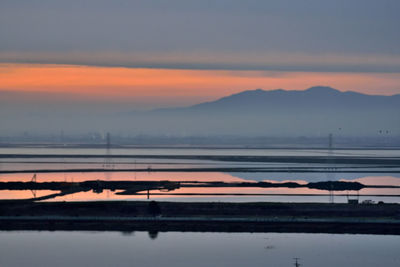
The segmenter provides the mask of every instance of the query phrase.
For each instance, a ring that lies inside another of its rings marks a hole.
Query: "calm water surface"
[[[23,232],[0,232],[0,267],[49,266],[172,266],[176,267],[224,266],[234,267],[253,266],[271,266],[280,267],[293,266],[293,258],[298,257],[303,267],[328,267],[347,266],[378,267],[376,266],[395,267],[400,266],[400,255],[397,248],[400,243],[400,236],[364,235],[301,234],[273,233],[189,233],[173,232],[152,233],[142,232],[125,233],[115,232],[37,232],[25,231]]]
[[[254,156],[317,156],[326,155],[349,156],[360,156],[383,157],[400,157],[400,150],[396,149],[385,150],[367,149],[354,150],[350,149],[331,150],[325,149],[247,149],[223,148],[219,149],[201,148],[113,148],[112,153],[116,155],[231,155]],[[33,148],[0,148],[0,154],[65,154],[72,155],[76,154],[99,155],[105,154],[105,148],[49,148],[45,147]]]
[[[328,155],[355,156],[400,157],[400,150],[341,150],[269,149],[178,149],[174,148],[156,149],[149,148],[113,149],[107,152],[104,148],[91,149],[77,148],[0,148],[0,154],[57,154],[61,157],[51,158],[0,158],[0,170],[30,170],[26,173],[0,174],[0,182],[15,181],[30,181],[37,170],[61,170],[61,172],[37,173],[37,182],[44,182],[57,181],[78,182],[88,180],[105,180],[158,181],[162,180],[179,181],[215,181],[234,182],[267,181],[275,182],[292,181],[300,183],[327,181],[354,181],[372,185],[393,185],[400,186],[400,166],[381,167],[360,165],[342,164],[333,164],[261,162],[232,162],[205,160],[167,159],[143,158],[111,158],[107,155],[249,155],[324,156]],[[328,202],[330,197],[322,196],[217,196],[172,196],[158,195],[160,191],[153,191],[150,199],[181,201],[253,201]],[[181,188],[170,193],[231,194],[239,193],[254,194],[329,194],[325,191],[302,188],[291,189],[285,188]],[[104,191],[103,193],[83,192],[56,198],[51,200],[81,201],[90,200],[146,200],[146,196],[126,196],[116,195],[112,192]],[[187,172],[184,168],[254,168],[275,169],[284,171],[252,172]],[[33,198],[33,191],[13,191],[1,190],[0,199]],[[363,189],[358,193],[363,194],[400,195],[400,189]],[[367,199],[388,202],[400,202],[400,197],[360,197],[360,201]],[[181,169],[181,171],[158,172],[148,171],[141,172],[129,171],[119,171],[125,169],[154,169]],[[88,154],[105,156],[98,158],[62,158],[67,154],[71,155]],[[68,172],[69,169],[102,169],[104,168],[113,170],[106,172]],[[319,172],[287,172],[284,168],[294,168],[319,169]],[[54,193],[54,191],[36,191],[35,196],[41,196]],[[346,202],[348,198],[337,196],[334,202]],[[329,170],[336,169],[334,173],[324,173],[325,169]],[[357,192],[337,192],[344,194],[354,194]]]

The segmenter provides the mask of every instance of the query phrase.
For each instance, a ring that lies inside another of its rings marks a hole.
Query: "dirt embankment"
[[[6,201],[0,203],[0,230],[93,230],[116,231],[212,231],[235,232],[308,232],[333,233],[396,234],[400,234],[400,204],[361,205],[309,203],[188,203],[166,202],[127,202],[121,201],[99,202],[45,202],[35,203]]]

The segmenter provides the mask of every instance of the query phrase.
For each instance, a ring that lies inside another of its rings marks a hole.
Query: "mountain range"
[[[350,91],[344,92],[328,87],[317,86],[303,91],[290,91],[281,89],[268,91],[260,89],[245,91],[221,98],[217,100],[186,107],[159,109],[141,115],[131,114],[136,121],[140,121],[140,117],[158,124],[157,131],[164,131],[169,134],[179,134],[187,135],[196,134],[271,135],[295,136],[302,135],[325,135],[332,133],[347,135],[353,135],[368,136],[383,132],[389,134],[400,134],[400,95],[387,96],[379,95],[368,95]]]
[[[400,100],[400,94],[391,96],[375,95],[368,95],[350,91],[344,92],[334,89],[330,87],[316,86],[303,91],[291,91],[280,89],[267,91],[262,89],[250,90],[227,96],[211,102],[202,103],[188,107],[157,110],[162,112],[179,111],[210,111],[235,110],[239,106],[246,109],[255,110],[284,109],[291,109],[298,110],[308,108],[326,109],[331,108],[362,109],[367,107],[380,108],[399,108]]]
[[[30,97],[25,97],[23,102],[17,104],[4,98],[4,105],[0,102],[0,120],[2,124],[2,134],[12,134],[25,131],[56,134],[63,130],[67,133],[108,132],[125,135],[182,136],[221,136],[225,135],[238,136],[276,136],[280,137],[317,136],[326,136],[331,133],[343,136],[371,136],[375,137],[400,136],[400,95],[385,96],[381,95],[368,95],[350,91],[344,92],[328,87],[316,86],[303,91],[277,90],[264,90],[260,89],[244,91],[212,101],[185,107],[166,108],[147,111],[116,112],[107,110],[106,104],[88,103],[49,101],[49,105],[29,101]],[[113,105],[113,110],[121,110],[125,108]]]

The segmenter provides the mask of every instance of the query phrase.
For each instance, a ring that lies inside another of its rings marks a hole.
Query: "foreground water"
[[[109,232],[44,232],[25,231],[21,232],[0,232],[0,267],[49,266],[172,266],[176,267],[183,266],[199,267],[204,266],[274,266],[278,267],[293,266],[293,258],[298,257],[302,267],[321,267],[354,266],[373,267],[380,266],[391,267],[400,266],[400,256],[398,252],[399,236],[364,235],[302,234],[280,233],[218,233],[166,232],[158,233],[136,232],[131,233]]]

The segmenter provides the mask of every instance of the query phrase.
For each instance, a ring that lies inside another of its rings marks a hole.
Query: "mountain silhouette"
[[[334,89],[330,87],[316,86],[303,91],[291,91],[280,89],[267,91],[260,89],[244,91],[239,93],[224,97],[214,101],[203,103],[188,107],[182,108],[175,108],[156,110],[156,112],[187,111],[185,112],[196,111],[217,111],[242,109],[251,110],[287,109],[294,110],[302,110],[315,108],[321,110],[335,108],[343,108],[352,110],[357,109],[368,109],[375,108],[384,109],[393,108],[399,110],[400,100],[400,95],[387,96],[379,95],[368,95],[350,91],[344,92]]]
[[[331,133],[337,136],[361,138],[366,137],[376,137],[383,141],[388,137],[400,137],[400,95],[385,96],[381,95],[370,95],[353,92],[344,92],[329,87],[317,86],[302,91],[286,90],[281,89],[273,90],[248,90],[192,106],[158,109],[147,111],[125,112],[131,108],[128,103],[123,105],[92,102],[71,102],[75,99],[68,95],[53,97],[41,94],[33,98],[33,94],[21,93],[0,92],[0,117],[6,133],[13,134],[27,130],[39,133],[53,133],[65,128],[72,132],[83,133],[99,131],[133,135],[168,136],[233,136],[248,137],[261,136],[284,137],[326,137]]]
[[[317,86],[301,91],[292,91],[280,89],[274,90],[265,90],[259,89],[245,91],[218,99],[214,101],[202,103],[187,107],[158,109],[150,112],[146,116],[147,120],[160,125],[159,131],[165,131],[169,134],[183,133],[188,134],[216,134],[261,135],[281,135],[285,136],[300,135],[325,135],[332,132],[345,135],[356,136],[370,136],[380,132],[400,134],[400,95],[387,96],[379,95],[369,95],[350,91],[344,92],[329,87]]]

